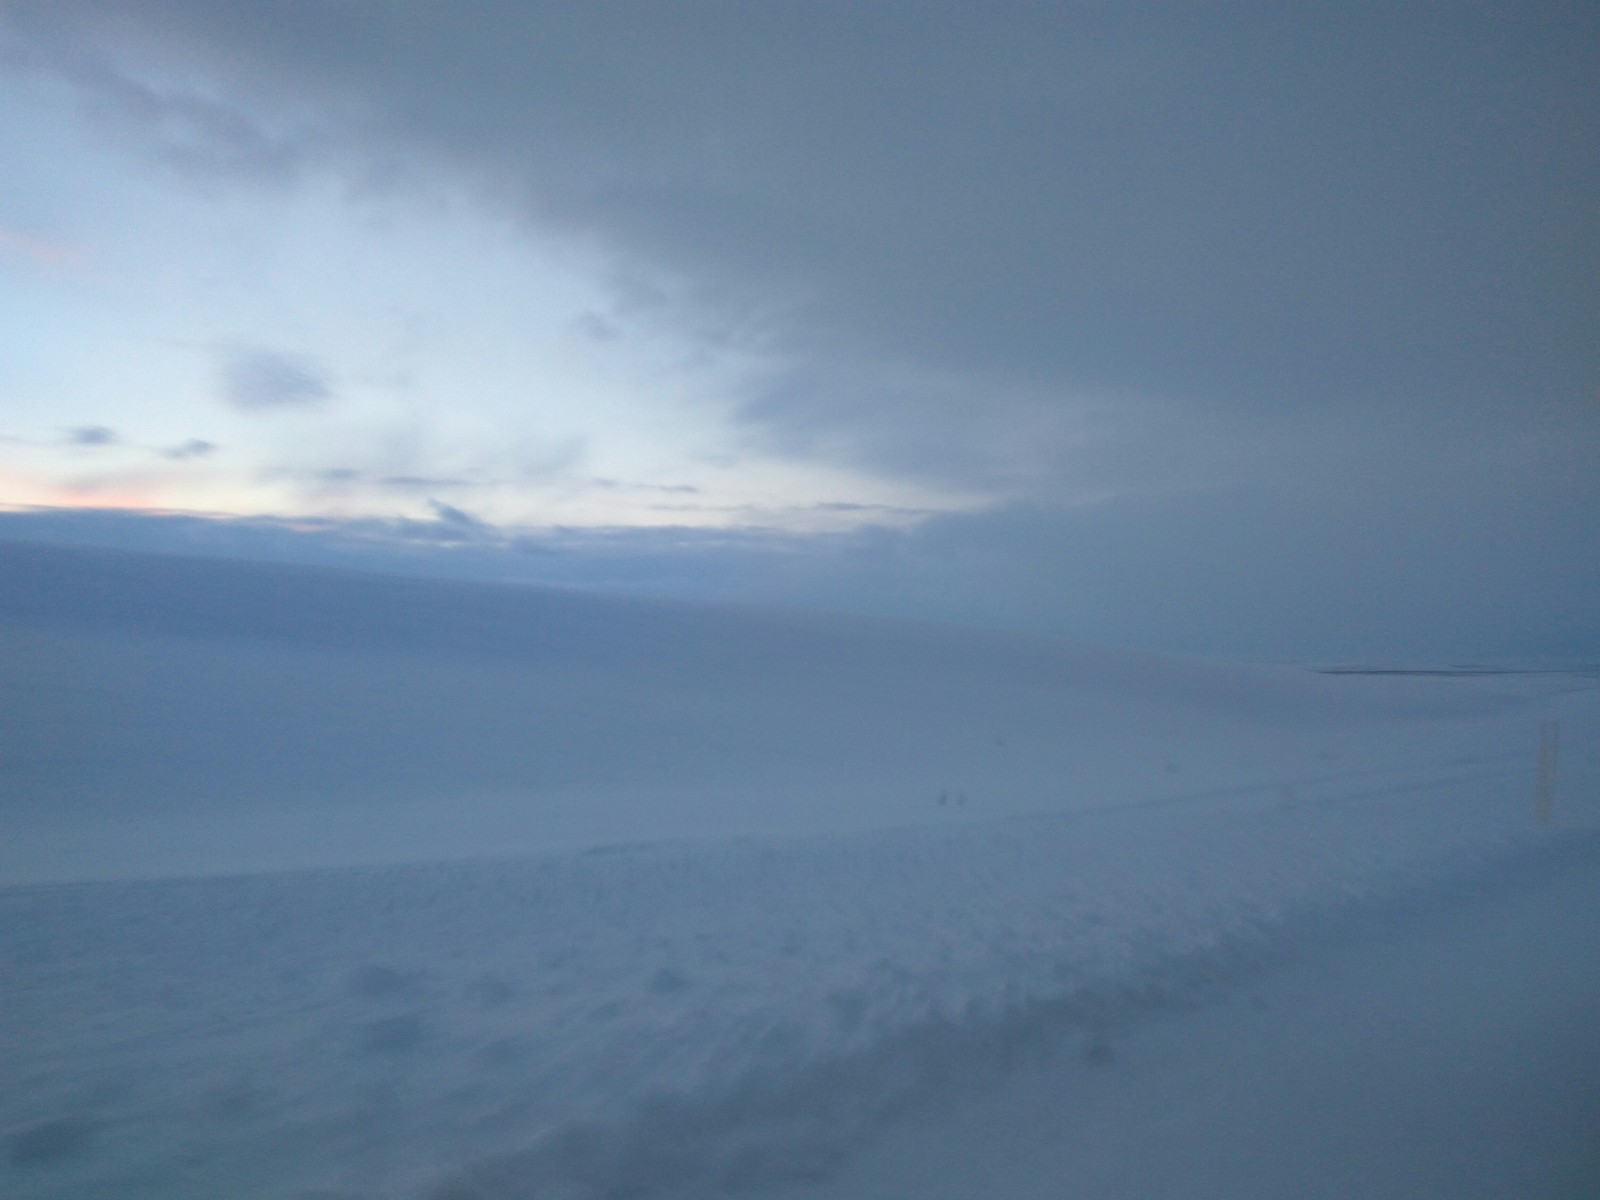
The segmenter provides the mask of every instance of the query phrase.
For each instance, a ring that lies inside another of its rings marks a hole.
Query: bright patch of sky
[[[10,504],[201,510],[232,514],[420,516],[445,506],[497,524],[765,525],[802,530],[902,521],[925,511],[971,506],[979,496],[875,477],[848,467],[765,455],[749,446],[730,419],[736,393],[775,366],[748,349],[687,338],[621,297],[614,266],[598,248],[509,221],[451,185],[381,189],[332,170],[265,187],[161,168],[112,135],[72,88],[48,76],[5,76],[0,133],[16,182],[0,201],[0,318],[11,333],[0,373],[6,401],[0,433],[0,500]]]

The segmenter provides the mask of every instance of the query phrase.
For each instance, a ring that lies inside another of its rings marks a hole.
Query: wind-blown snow
[[[228,566],[12,550],[0,592],[8,667],[0,992],[0,1185],[15,1197],[720,1197],[827,1175],[903,1115],[984,1081],[1066,1031],[1098,1062],[1141,1013],[1201,998],[1349,917],[1550,854],[1594,854],[1597,710],[1592,678],[1570,674],[1382,678],[1178,662],[963,631]],[[1564,737],[1554,826],[1534,825],[1534,748],[1550,720]]]

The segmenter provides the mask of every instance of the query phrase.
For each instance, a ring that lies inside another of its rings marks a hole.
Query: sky
[[[1586,3],[1422,4],[799,3],[260,0],[0,1],[0,534],[793,604],[972,622],[1187,653],[1274,659],[1600,657],[1600,11]]]

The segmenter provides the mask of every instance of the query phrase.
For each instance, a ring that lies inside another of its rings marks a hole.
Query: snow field
[[[895,1126],[1003,1079],[1067,1042],[1084,1070],[1111,1063],[1147,1018],[1207,1000],[1290,956],[1320,954],[1348,923],[1483,890],[1514,864],[1589,850],[1600,819],[1600,711],[1592,673],[1373,677],[1179,661],[976,631],[787,613],[757,613],[251,566],[0,547],[0,1164],[0,1194],[23,1200],[712,1200],[841,1181]],[[1538,744],[1552,721],[1562,732],[1547,825],[1538,823]]]
[[[420,1197],[447,1185],[484,1197],[715,1196],[828,1173],[897,1115],[1026,1057],[1033,1029],[1079,1028],[1092,1056],[1151,1005],[1183,1001],[1270,957],[1331,914],[1421,891],[1562,837],[1508,813],[1503,779],[1489,770],[1477,780],[1296,802],[1243,798],[820,837],[643,846],[538,858],[286,873],[241,877],[15,888],[0,892],[0,928],[8,974],[3,1073],[10,1080],[0,1119],[10,1138],[5,1191],[19,1197]]]

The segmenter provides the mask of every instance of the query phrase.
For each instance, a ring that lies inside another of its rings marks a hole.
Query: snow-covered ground
[[[1420,1072],[1415,1120],[1444,1122],[1461,1098],[1443,1060],[1475,1061],[1513,1013],[1600,1011],[1599,978],[1572,949],[1599,941],[1600,706],[1591,674],[1369,675],[1179,662],[974,631],[11,547],[0,580],[4,810],[0,810],[0,1194],[21,1197],[240,1197],[366,1200],[770,1196],[1155,1195],[1165,1145],[1174,1171],[1211,1135],[1195,1115],[1328,1086],[1348,1100],[1352,1054],[1387,1085]],[[1414,992],[1411,1014],[1457,995],[1444,969],[1407,974],[1428,950],[1481,964],[1479,1021],[1444,1022],[1415,1056],[1362,1016]],[[1291,1144],[1271,1168],[1217,1166],[1193,1195],[1277,1196],[1299,1160]],[[1574,1022],[1550,1019],[1537,1052],[1589,1049]],[[1427,1195],[1428,1174],[1392,1173],[1363,1195]],[[1596,1111],[1588,1094],[1542,1099],[1548,1123]],[[1538,801],[1537,746],[1555,731],[1561,744]],[[918,1184],[938,1149],[960,1161]],[[1347,1168],[1371,1156],[1352,1130]],[[1509,979],[1547,989],[1526,1005]],[[1098,1149],[1058,1159],[1075,1135]],[[1293,1062],[1270,1050],[1312,1042]]]
[[[1600,873],[1594,843],[1500,861],[1445,888],[1374,908],[1330,937],[1302,937],[1277,966],[1216,990],[1205,1005],[1154,1010],[1098,1044],[1064,1024],[1040,1039],[1023,1064],[1003,1078],[903,1120],[826,1179],[772,1189],[769,1200],[963,1200],[980,1195],[1022,1200],[1137,1198],[1141,1200],[1348,1200],[1353,1197],[1449,1197],[1453,1200],[1592,1200],[1600,1191]]]

